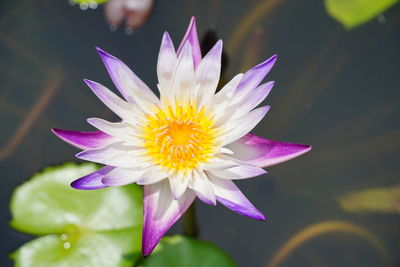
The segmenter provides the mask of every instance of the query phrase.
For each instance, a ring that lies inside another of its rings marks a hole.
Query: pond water
[[[267,215],[268,222],[260,222],[235,214],[222,206],[210,207],[199,202],[197,206],[201,239],[211,241],[230,254],[240,266],[265,266],[284,243],[303,229],[321,222],[329,222],[328,226],[335,228],[335,221],[360,226],[380,240],[391,257],[393,266],[400,264],[400,214],[345,212],[338,203],[338,197],[348,192],[377,187],[391,187],[399,184],[400,120],[399,74],[400,66],[400,5],[395,6],[381,17],[349,32],[327,14],[322,1],[313,0],[301,1],[279,0],[251,1],[212,0],[202,1],[157,1],[152,15],[144,25],[128,36],[121,28],[114,32],[110,31],[101,9],[82,11],[76,6],[70,6],[67,0],[3,0],[0,4],[0,121],[0,167],[2,183],[0,190],[0,266],[13,266],[7,255],[31,238],[7,227],[10,216],[8,205],[13,189],[32,174],[45,166],[71,160],[77,150],[57,139],[50,131],[50,127],[91,130],[85,121],[87,117],[100,117],[110,120],[115,119],[82,82],[82,78],[89,78],[114,88],[94,48],[98,46],[124,60],[143,80],[156,90],[156,60],[163,31],[168,30],[176,44],[183,35],[191,16],[196,15],[200,37],[212,28],[224,41],[228,62],[225,75],[228,79],[274,54],[279,54],[278,62],[267,78],[276,81],[275,87],[265,102],[272,106],[269,113],[253,132],[269,139],[313,145],[313,150],[302,157],[280,165],[268,168],[269,174],[253,179],[238,182],[239,186],[256,207]],[[386,260],[371,242],[351,231],[330,232],[320,235],[313,227],[317,234],[294,249],[279,266],[384,266]],[[182,226],[178,223],[170,232],[180,232]]]

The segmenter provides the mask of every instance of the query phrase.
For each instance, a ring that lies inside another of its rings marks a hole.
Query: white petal
[[[207,204],[212,205],[216,205],[216,198],[212,185],[207,176],[203,171],[200,171],[194,170],[193,174],[194,174],[193,178],[190,182],[189,184],[189,188],[195,191],[197,196],[204,202]]]
[[[240,190],[232,181],[224,179],[220,179],[216,177],[211,174],[208,174],[209,178],[212,183],[214,191],[217,197],[218,201],[228,208],[239,214],[243,215],[259,220],[265,220],[265,216],[252,205],[250,201],[246,198]]]
[[[122,119],[134,123],[136,122],[135,115],[137,111],[134,104],[126,102],[112,92],[104,86],[98,83],[88,80],[84,80],[86,83],[92,90],[96,95],[105,105]]]
[[[179,57],[174,72],[172,80],[172,88],[175,98],[179,103],[184,103],[194,94],[196,87],[194,72],[192,53],[190,43],[187,41],[183,48],[182,53]]]
[[[98,118],[90,118],[86,120],[92,125],[103,132],[129,143],[130,144],[137,146],[142,144],[142,142],[135,134],[137,130],[130,124],[126,122],[120,122],[114,123]]]
[[[270,106],[265,106],[256,109],[248,113],[244,116],[240,118],[233,120],[229,121],[221,127],[224,132],[219,138],[221,141],[221,146],[224,146],[240,138],[251,131],[263,118],[268,111]]]
[[[166,31],[163,36],[163,40],[162,41],[158,58],[157,67],[157,73],[159,84],[160,95],[161,99],[166,96],[169,100],[169,96],[171,93],[171,82],[174,70],[177,62],[177,58],[172,40]]]
[[[146,185],[153,184],[159,182],[164,179],[168,177],[168,172],[162,168],[158,166],[152,166],[145,172],[139,180],[137,180],[137,183],[141,185]]]
[[[231,101],[237,86],[242,78],[243,74],[238,74],[230,81],[216,94],[214,96],[212,100],[212,104],[214,112],[216,118],[220,118],[221,117],[225,114],[225,110]]]
[[[201,61],[197,68],[195,73],[196,77],[196,82],[199,87],[199,95],[201,95],[201,102],[199,105],[201,106],[208,103],[215,92],[220,78],[221,64],[222,46],[222,42],[220,39]]]
[[[251,165],[245,164],[238,166],[226,169],[214,170],[209,170],[209,172],[213,174],[215,176],[222,179],[245,179],[250,178],[264,174],[268,173],[263,169],[259,167]]]
[[[121,168],[120,168],[115,168],[103,177],[101,181],[104,185],[109,186],[121,186],[133,183],[137,181],[143,174],[146,170],[146,169]]]
[[[144,188],[143,207],[144,211],[143,239],[142,252],[145,255],[149,255],[162,237],[167,231],[183,214],[194,200],[196,195],[192,190],[187,190],[185,194],[178,200],[174,199],[169,188],[168,181],[165,180],[158,183],[150,185],[145,185]]]
[[[79,153],[75,156],[81,159],[94,162],[99,163],[106,165],[119,167],[130,168],[139,166],[142,164],[139,160],[143,158],[144,151],[134,146],[127,145],[123,142],[115,142],[99,148],[86,150]]]
[[[154,105],[158,105],[159,101],[158,97],[151,91],[147,85],[136,76],[130,68],[125,65],[122,61],[99,48],[97,49],[114,83],[119,90],[124,96],[127,101],[131,103],[136,103],[141,109],[147,113],[152,114]]]
[[[169,176],[169,181],[170,187],[172,194],[175,197],[173,198],[179,200],[185,191],[186,191],[188,184],[192,178],[192,174],[186,174],[186,175],[182,172],[178,171],[172,175]]]

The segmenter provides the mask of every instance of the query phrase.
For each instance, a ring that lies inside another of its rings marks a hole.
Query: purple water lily
[[[73,182],[71,187],[87,190],[137,183],[144,186],[144,221],[142,251],[144,255],[149,255],[165,233],[182,215],[197,197],[207,204],[214,205],[219,202],[237,213],[259,220],[265,220],[264,215],[254,207],[236,186],[232,180],[249,178],[267,173],[263,168],[286,161],[309,151],[311,147],[307,145],[278,142],[265,139],[249,133],[267,113],[269,106],[257,107],[266,97],[273,86],[273,81],[259,85],[274,65],[277,57],[273,56],[245,73],[236,76],[216,94],[216,88],[220,77],[222,41],[218,41],[206,56],[202,59],[194,17],[192,19],[185,35],[176,53],[168,32],[164,33],[158,58],[157,69],[159,98],[121,61],[100,49],[98,51],[115,85],[124,99],[116,95],[100,84],[89,80],[84,80],[101,101],[122,119],[118,122],[110,122],[96,118],[91,118],[87,121],[99,130],[92,132],[83,132],[57,129],[53,129],[54,133],[63,140],[84,150],[77,154],[78,158],[107,165],[97,171]]]

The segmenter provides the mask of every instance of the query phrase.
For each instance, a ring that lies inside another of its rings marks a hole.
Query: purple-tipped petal
[[[119,142],[112,143],[102,147],[83,151],[75,155],[78,158],[84,160],[117,167],[126,168],[134,168],[140,166],[139,160],[144,152],[135,147],[124,142],[119,141]]]
[[[223,43],[220,39],[201,61],[196,70],[196,78],[197,84],[200,89],[200,95],[202,95],[202,101],[204,104],[208,103],[211,98],[215,93],[220,78],[221,64],[221,60]]]
[[[215,176],[222,179],[228,179],[232,180],[237,179],[245,179],[254,177],[268,173],[265,170],[257,166],[251,165],[240,165],[231,168],[219,170],[210,170],[211,173]]]
[[[114,141],[114,137],[111,136],[101,131],[95,131],[89,132],[79,131],[67,130],[63,129],[51,128],[52,132],[58,137],[64,141],[76,147],[84,150],[89,149],[100,147],[110,143]]]
[[[145,169],[139,169],[141,168],[136,169],[122,168],[115,168],[112,170],[104,176],[101,180],[102,183],[107,186],[121,186],[133,183],[137,181],[143,174],[145,171]]]
[[[162,237],[167,231],[183,214],[194,200],[195,198],[195,193],[191,190],[187,190],[179,200],[175,200],[172,195],[169,186],[168,181],[165,180],[158,183],[144,186],[144,197],[143,201],[144,207],[144,222],[142,238],[142,253],[146,256],[151,254],[151,253]]]
[[[246,72],[243,77],[236,90],[236,93],[244,93],[250,91],[258,86],[265,77],[269,72],[271,70],[277,59],[277,55],[274,55],[265,61],[254,67]]]
[[[233,157],[251,164],[261,167],[267,167],[284,162],[299,156],[311,150],[311,146],[302,144],[287,143],[274,141],[263,138],[250,133],[246,135],[240,139],[228,145],[227,144],[227,148],[235,152],[234,153]]]
[[[264,215],[252,205],[250,201],[246,198],[237,186],[230,180],[224,179],[220,179],[209,173],[208,175],[213,185],[214,191],[218,201],[219,202],[228,208],[237,213],[258,220],[265,221],[266,219]]]
[[[127,101],[131,103],[137,103],[143,110],[147,110],[151,106],[159,102],[158,98],[145,83],[136,76],[130,68],[125,65],[122,61],[99,48],[97,50],[105,65],[111,78],[118,89]]]
[[[135,122],[135,118],[136,112],[135,107],[131,104],[125,101],[119,97],[107,88],[104,86],[96,82],[85,79],[84,81],[94,93],[107,107],[121,118],[121,119],[133,122]]]
[[[193,62],[195,70],[197,66],[200,63],[202,56],[197,32],[196,23],[195,17],[192,17],[189,24],[188,28],[177,51],[178,56],[180,55],[187,40],[188,41],[189,41],[191,45],[192,50]]]
[[[164,94],[168,94],[170,90],[166,90],[169,86],[177,61],[177,57],[173,43],[168,33],[165,31],[162,41],[158,57],[157,68],[157,74],[160,87],[160,93]]]
[[[190,181],[189,186],[189,188],[196,192],[197,197],[205,203],[211,205],[215,206],[216,204],[216,197],[211,183],[205,172],[201,171],[194,170],[193,172],[194,176]]]
[[[99,189],[107,187],[107,186],[102,183],[102,180],[104,176],[114,169],[115,168],[110,166],[106,166],[96,171],[76,180],[71,183],[71,187],[81,190],[92,190]]]
[[[233,120],[228,121],[224,126],[223,124],[224,133],[221,137],[221,146],[224,146],[233,142],[242,137],[251,131],[264,117],[268,111],[270,107],[268,106],[264,106],[253,110],[241,117]]]

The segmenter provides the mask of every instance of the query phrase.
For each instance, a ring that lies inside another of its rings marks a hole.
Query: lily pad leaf
[[[88,163],[80,165],[72,163],[68,163],[60,166],[49,167],[36,174],[28,181],[16,188],[11,198],[11,211],[13,218],[11,225],[16,229],[26,233],[46,236],[38,238],[25,244],[11,255],[15,262],[15,266],[32,267],[40,266],[53,267],[72,267],[130,267],[139,259],[141,247],[142,213],[142,192],[138,185],[129,185],[122,187],[113,187],[92,191],[82,191],[71,188],[70,183],[74,180],[98,169],[97,165]]]
[[[12,254],[16,267],[33,267],[37,266],[56,267],[89,267],[93,266],[112,267],[131,267],[133,263],[131,259],[126,259],[125,255],[132,253],[132,244],[140,244],[140,229],[131,228],[126,230],[100,233],[92,232],[82,233],[78,235],[67,236],[66,234],[58,235],[49,235],[41,237],[27,243]]]
[[[195,267],[215,266],[222,267],[235,267],[237,266],[230,257],[230,256],[214,245],[210,243],[186,237],[176,235],[169,237],[164,237],[151,255],[137,264],[138,267],[151,267],[155,266],[160,267],[168,267],[172,266],[177,267],[184,267],[188,266]]]
[[[382,13],[389,8],[395,4],[399,2],[399,0],[325,0],[325,5],[328,12],[331,16],[343,24],[346,28],[350,29],[365,23]]]
[[[27,233],[39,235],[69,232],[71,228],[88,229],[92,231],[107,231],[138,227],[142,225],[142,192],[138,185],[132,185],[89,191],[76,190],[70,187],[70,183],[74,180],[98,169],[96,164],[79,164],[69,163],[65,165],[45,168],[42,172],[36,174],[29,180],[15,189],[11,202],[11,209],[12,217],[11,226],[18,230]]]

